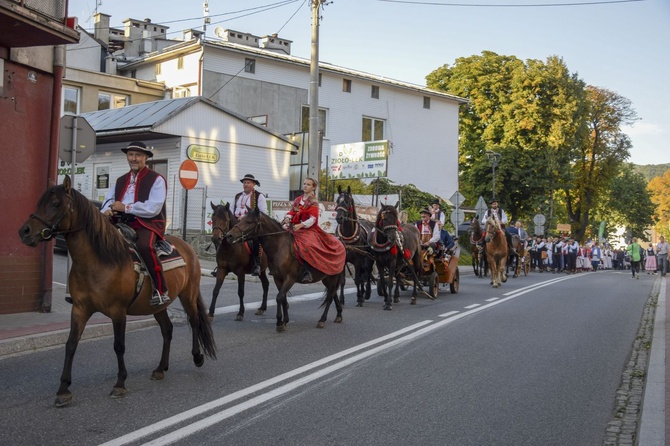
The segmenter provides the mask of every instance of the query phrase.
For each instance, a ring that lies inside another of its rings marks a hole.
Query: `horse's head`
[[[237,220],[230,209],[230,203],[225,203],[225,205],[215,205],[210,202],[212,210],[212,242],[218,247],[225,235],[237,222]]]
[[[338,186],[338,197],[336,201],[336,220],[339,226],[348,221],[355,221],[356,219],[355,207],[352,195],[351,194],[351,189],[348,185],[346,192],[342,190],[341,186]]]
[[[31,214],[27,221],[23,224],[19,230],[19,235],[23,243],[32,247],[36,246],[39,242],[51,240],[55,235],[70,232],[73,219],[73,194],[77,192],[71,188],[71,182],[70,177],[66,175],[63,184],[51,187],[43,194],[38,203],[35,212]]]
[[[486,221],[484,229],[486,233],[485,239],[487,243],[491,241],[501,230],[500,222],[497,217],[496,214],[492,214]]]
[[[232,244],[242,242],[249,238],[259,235],[261,230],[261,224],[262,216],[260,211],[257,207],[253,209],[248,209],[248,213],[224,235],[227,242]]]
[[[398,229],[398,224],[399,220],[398,215],[398,203],[394,206],[388,205],[383,205],[378,213],[376,220],[376,226],[380,231],[384,233],[389,237],[395,237],[397,233]]]

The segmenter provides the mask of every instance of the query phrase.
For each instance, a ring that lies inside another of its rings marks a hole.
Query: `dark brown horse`
[[[399,303],[399,292],[401,280],[400,273],[402,268],[411,275],[414,285],[411,304],[416,304],[418,282],[417,279],[418,269],[420,265],[420,235],[418,229],[413,224],[401,224],[398,217],[398,203],[394,206],[383,205],[377,215],[375,226],[370,235],[370,244],[374,253],[379,275],[379,286],[384,297],[384,310],[392,310],[391,291],[393,287],[393,279],[395,278],[396,284],[393,296],[393,303]],[[384,275],[388,270],[388,282]]]
[[[250,238],[257,238],[261,245],[268,260],[268,264],[273,278],[278,289],[277,301],[277,332],[284,332],[289,321],[287,295],[301,273],[303,266],[298,260],[294,247],[294,239],[291,233],[283,229],[280,223],[260,212],[257,208],[249,211],[225,236],[228,243],[238,243]],[[316,327],[324,328],[330,305],[334,302],[337,310],[337,314],[334,322],[342,322],[342,305],[337,297],[337,293],[341,280],[344,280],[344,271],[329,276],[314,268],[310,268],[313,283],[320,281],[327,287],[323,304],[325,309]]]
[[[470,250],[474,272],[477,277],[484,277],[487,273],[487,266],[485,250],[486,247],[484,239],[485,234],[480,224],[479,218],[476,215],[472,220],[468,232],[470,240]]]
[[[68,278],[70,291],[73,301],[70,332],[66,345],[65,362],[55,404],[59,407],[67,405],[72,402],[72,394],[69,389],[74,355],[86,323],[94,312],[101,312],[112,320],[114,335],[114,348],[117,358],[118,368],[117,379],[110,396],[120,397],[126,394],[125,383],[127,372],[124,360],[126,315],[146,315],[153,314],[160,327],[163,338],[162,354],[159,365],[152,373],[152,379],[161,380],[168,369],[170,346],[172,335],[172,324],[167,313],[167,305],[152,307],[149,303],[152,293],[151,280],[145,280],[140,290],[136,291],[138,279],[127,243],[110,221],[84,196],[72,188],[70,179],[67,175],[62,185],[49,188],[39,200],[36,210],[20,228],[19,234],[23,243],[34,247],[40,242],[50,240],[58,234],[64,234],[73,262]],[[191,325],[193,338],[191,351],[195,365],[199,367],[203,365],[204,359],[201,348],[208,357],[215,358],[216,347],[200,291],[201,270],[198,257],[190,245],[178,238],[168,236],[167,240],[178,250],[186,265],[164,272],[172,303],[178,295]]]
[[[514,272],[513,274],[513,278],[516,278],[520,276],[521,268],[522,264],[521,260],[525,254],[525,250],[524,243],[517,234],[511,234],[512,248],[513,254],[510,254],[507,260],[506,269],[506,276],[509,268],[512,268]]]
[[[345,191],[338,185],[338,197],[336,201],[336,220],[338,224],[336,235],[345,245],[347,252],[346,261],[354,266],[354,279],[357,291],[357,306],[362,308],[364,300],[368,300],[371,295],[371,284],[374,261],[368,242],[368,235],[371,231],[373,226],[371,222],[358,219],[350,187]],[[340,290],[340,300],[344,305],[344,280]]]
[[[244,302],[245,274],[251,274],[254,264],[253,257],[247,245],[243,243],[231,244],[226,241],[224,236],[238,221],[230,209],[230,204],[216,205],[210,202],[212,209],[212,241],[217,247],[216,262],[217,260],[216,282],[213,292],[208,315],[213,319],[219,292],[228,273],[232,272],[237,276],[239,305],[239,309],[235,321],[243,321],[245,311]],[[262,284],[263,294],[261,306],[256,310],[255,315],[263,315],[267,309],[267,299],[269,288],[269,281],[266,274],[267,264],[267,257],[261,252],[261,272],[259,278]]]
[[[505,273],[507,257],[508,257],[508,247],[506,238],[497,216],[494,214],[486,220],[485,228],[486,254],[488,264],[491,271],[491,284],[495,289],[503,283],[507,281]]]

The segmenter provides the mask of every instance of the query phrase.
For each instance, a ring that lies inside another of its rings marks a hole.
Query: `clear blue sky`
[[[520,58],[545,60],[552,55],[562,57],[569,69],[588,84],[612,90],[630,100],[640,119],[633,127],[624,129],[633,142],[630,161],[639,164],[670,163],[670,42],[670,0],[652,0],[597,4],[606,0],[426,0],[424,4],[374,0],[336,0],[321,10],[320,59],[341,66],[425,86],[425,75],[445,64],[452,65],[457,58],[480,54],[485,50]],[[280,36],[293,41],[292,54],[309,59],[311,48],[311,13],[308,0],[248,0],[241,2],[209,0],[209,13],[212,22],[207,29],[207,36],[214,39],[214,29],[219,26],[262,36],[278,32]],[[149,19],[170,27],[170,37],[180,37],[182,29],[202,27],[202,19],[184,20],[203,16],[203,0],[183,0],[176,2],[153,0],[98,0],[98,11],[111,15],[111,26],[121,27],[124,18]],[[92,29],[96,0],[70,0],[69,15],[79,17],[81,27]],[[571,4],[573,6],[532,6],[532,5]]]

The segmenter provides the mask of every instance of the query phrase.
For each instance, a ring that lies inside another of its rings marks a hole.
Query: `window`
[[[80,89],[73,87],[63,87],[62,110],[62,114],[79,114],[80,104]]]
[[[327,114],[327,110],[319,108],[318,112],[319,124],[319,129],[324,137],[326,136],[326,128]],[[302,108],[302,125],[301,132],[309,132],[309,106],[305,105]]]
[[[351,93],[351,80],[347,79],[343,79],[343,92]]]
[[[98,97],[98,110],[103,110],[121,108],[129,104],[129,97],[125,95],[115,94],[113,93],[99,92]]]
[[[371,141],[384,140],[384,127],[385,121],[375,118],[363,117],[362,122],[362,141]]]
[[[161,75],[162,71],[162,65],[161,63],[157,63],[155,67],[155,74],[158,75],[156,76]]]
[[[244,70],[245,72],[254,74],[255,72],[255,59],[251,59],[247,58],[245,60],[245,65]]]
[[[371,97],[375,99],[379,99],[379,93],[380,89],[379,86],[377,86],[373,85],[372,87],[371,85]]]
[[[430,109],[430,99],[432,98],[424,96],[423,99],[423,108],[426,109]]]
[[[177,62],[177,68],[178,70],[182,70],[184,67],[184,60],[183,56],[179,56]]]

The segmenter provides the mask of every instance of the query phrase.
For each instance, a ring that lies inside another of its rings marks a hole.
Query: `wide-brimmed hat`
[[[153,147],[147,147],[145,143],[137,141],[133,142],[131,142],[127,147],[120,149],[125,153],[126,153],[130,150],[140,151],[145,153],[149,157],[153,157]]]
[[[260,182],[257,180],[256,180],[254,176],[250,174],[246,174],[240,181],[242,184],[245,180],[249,180],[252,181],[258,186],[260,186]]]
[[[497,203],[498,201],[498,199],[494,197],[495,198],[492,198],[489,202],[489,204],[493,204],[494,202]]]
[[[432,215],[431,211],[430,211],[427,209],[422,209],[421,211],[420,209],[420,214],[425,214],[423,213],[430,215]]]
[[[436,204],[440,205],[441,204],[439,199],[435,199],[430,203],[432,204]]]

